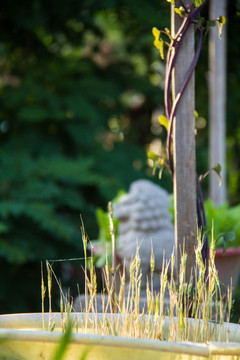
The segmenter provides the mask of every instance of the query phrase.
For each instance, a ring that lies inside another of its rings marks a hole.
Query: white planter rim
[[[177,353],[207,357],[211,355],[236,355],[240,356],[240,325],[234,324],[229,324],[229,333],[231,342],[210,342],[204,343],[182,342],[173,342],[132,338],[127,338],[115,336],[74,333],[72,334],[71,343],[94,346],[121,348],[151,350],[156,351]],[[40,313],[30,313],[26,314],[16,314],[0,315],[0,339],[4,339],[18,341],[24,341],[54,343],[59,342],[63,334],[58,327],[62,317],[61,313],[46,313],[43,315]],[[44,321],[48,321],[50,316],[56,323],[57,331],[48,331],[42,330],[42,316],[44,316]],[[85,313],[73,313],[69,316],[84,320]],[[93,317],[97,315],[100,318],[104,316],[109,317],[114,315],[108,314],[88,314],[88,317]],[[165,317],[165,326],[169,325],[169,318]],[[222,325],[227,327],[227,324]],[[191,322],[193,319],[189,319]]]

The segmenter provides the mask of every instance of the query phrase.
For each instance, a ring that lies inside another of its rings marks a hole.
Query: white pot
[[[79,326],[80,333],[73,333],[69,344],[63,359],[68,360],[146,360],[173,360],[208,359],[227,360],[240,358],[240,326],[235,324],[229,324],[229,343],[223,342],[210,342],[202,344],[188,342],[176,343],[164,341],[125,338],[114,336],[106,336],[87,334],[83,333],[84,329]],[[9,360],[53,360],[56,348],[61,340],[63,335],[61,331],[61,313],[44,314],[45,327],[48,323],[50,315],[56,325],[53,332],[47,331],[43,331],[42,313],[33,313],[31,314],[22,314],[0,315],[0,359]],[[80,313],[73,313],[71,317],[79,320],[79,323],[84,322],[85,315]],[[163,330],[165,334],[168,330],[169,320],[166,316],[165,323]],[[226,323],[221,327],[226,330]],[[102,314],[92,315],[102,317]]]

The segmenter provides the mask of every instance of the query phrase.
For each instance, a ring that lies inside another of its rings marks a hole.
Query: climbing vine
[[[221,37],[222,27],[226,20],[223,16],[213,20],[207,20],[201,16],[201,12],[208,0],[199,0],[191,1],[186,5],[179,0],[180,6],[174,9],[182,20],[181,24],[175,36],[172,35],[168,29],[163,30],[159,30],[155,27],[153,28],[154,44],[159,51],[161,59],[164,59],[164,49],[166,45],[168,49],[166,59],[165,82],[164,97],[165,111],[165,115],[160,115],[159,120],[160,124],[166,128],[167,132],[166,148],[167,158],[149,151],[148,155],[149,159],[153,160],[154,168],[159,168],[159,174],[160,178],[164,167],[167,167],[173,177],[174,172],[172,152],[172,146],[173,128],[176,111],[181,100],[184,92],[192,76],[198,61],[202,45],[203,38],[208,32],[210,27],[218,24],[219,28],[219,37]],[[192,62],[188,70],[179,92],[174,100],[172,100],[171,91],[171,86],[173,71],[178,55],[188,31],[193,24],[197,35],[196,50]],[[207,171],[207,173],[201,176],[196,175],[197,199],[196,199],[198,226],[201,232],[203,243],[202,254],[203,260],[206,265],[206,270],[205,277],[208,273],[209,243],[206,216],[204,206],[204,200],[201,186],[201,182],[210,171],[215,171],[220,178],[221,167],[220,164],[216,164],[214,167]],[[175,6],[175,0],[168,1]]]

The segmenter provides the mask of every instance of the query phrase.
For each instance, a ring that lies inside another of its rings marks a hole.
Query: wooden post
[[[196,175],[195,142],[195,118],[194,114],[195,106],[195,83],[193,74],[180,102],[175,116],[174,137],[174,191],[175,213],[175,240],[178,271],[180,263],[183,248],[187,254],[186,275],[186,280],[189,281],[191,270],[195,265],[195,253],[194,249],[196,242]],[[177,61],[174,69],[172,86],[173,94],[173,100],[177,96],[194,56],[194,26],[192,25],[184,39],[184,43],[179,53]],[[174,5],[172,5],[171,24],[172,35],[175,35],[182,21],[174,10]],[[184,4],[189,4],[189,0],[183,0]],[[175,1],[177,8],[180,2]]]
[[[225,139],[226,94],[226,25],[223,26],[222,33],[222,39],[219,40],[218,27],[217,25],[210,29],[209,48],[209,59],[210,77],[209,85],[210,107],[209,111],[210,123],[210,161],[209,168],[213,167],[216,163],[220,163],[222,170],[221,174],[222,180],[222,186],[219,188],[219,179],[215,173],[211,173],[210,178],[210,197],[215,204],[216,205],[220,205],[226,201],[226,175],[225,164],[226,160],[225,155],[226,150]],[[226,0],[210,0],[210,19],[214,19],[222,16],[226,16]]]

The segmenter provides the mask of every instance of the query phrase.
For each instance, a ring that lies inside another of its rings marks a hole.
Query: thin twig
[[[115,311],[115,297],[116,279],[116,241],[114,225],[113,218],[113,211],[112,204],[110,201],[108,204],[108,212],[110,228],[110,231],[112,243],[112,294],[112,302],[114,313]]]

